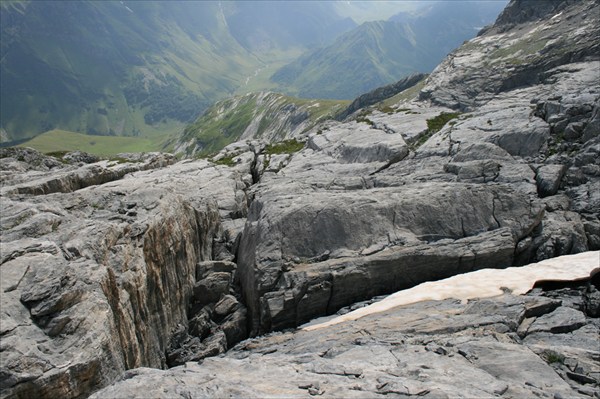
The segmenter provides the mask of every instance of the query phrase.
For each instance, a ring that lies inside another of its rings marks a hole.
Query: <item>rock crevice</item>
[[[597,1],[554,2],[538,14],[528,2],[514,0],[496,25],[455,51],[426,80],[418,98],[403,98],[385,108],[375,105],[341,121],[298,134],[299,141],[268,145],[252,137],[229,145],[211,160],[175,160],[167,155],[122,159],[123,163],[98,161],[77,153],[66,157],[71,166],[28,149],[2,150],[0,159],[2,212],[0,219],[1,395],[8,397],[81,397],[114,382],[125,370],[125,380],[97,395],[112,395],[124,386],[168,396],[177,391],[188,396],[289,396],[372,397],[386,393],[483,397],[495,395],[527,397],[547,391],[560,398],[595,393],[597,361],[597,282],[593,288],[516,295],[507,274],[497,298],[464,304],[452,299],[423,302],[322,330],[322,335],[305,331],[278,333],[237,343],[247,337],[295,327],[363,300],[464,273],[510,267],[600,248],[600,154]],[[262,372],[282,383],[275,391],[256,383]],[[474,377],[457,389],[462,372]],[[186,385],[173,388],[172,381],[186,381]]]

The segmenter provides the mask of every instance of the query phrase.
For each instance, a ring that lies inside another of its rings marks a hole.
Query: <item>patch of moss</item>
[[[542,355],[545,360],[548,364],[558,363],[560,364],[564,364],[565,358],[564,356],[556,352],[552,351],[545,351]]]
[[[233,158],[235,157],[231,156],[230,157],[226,157],[216,160],[211,161],[217,165],[223,165],[231,167],[235,165],[236,165],[236,163]]]
[[[67,164],[68,162],[64,160],[64,156],[70,151],[53,151],[51,152],[46,152],[45,155],[52,157],[56,159],[64,164]]]
[[[375,126],[375,123],[371,120],[370,119],[365,117],[360,116],[356,118],[356,122],[363,123],[365,123],[373,127]]]
[[[427,120],[428,130],[419,136],[409,143],[412,150],[419,148],[423,144],[436,133],[438,132],[448,123],[453,127],[457,122],[452,120],[457,118],[462,114],[458,113],[450,113],[442,112],[441,114],[433,118]]]
[[[408,115],[413,114],[419,114],[419,112],[414,111],[409,108],[397,108],[396,110],[395,108],[395,113],[399,113],[402,112]]]
[[[291,154],[300,151],[304,147],[304,143],[299,141],[295,139],[290,139],[281,142],[270,144],[265,147],[264,153],[268,155],[281,154]]]
[[[108,159],[110,162],[114,162],[118,164],[128,163],[137,162],[141,162],[139,161],[132,161],[132,160],[121,157],[112,157]]]
[[[58,159],[62,159],[69,151],[51,151],[53,152],[48,152],[44,154]]]
[[[380,104],[377,109],[381,112],[390,115],[396,113],[397,111],[393,108],[391,106]]]
[[[449,121],[458,117],[461,113],[452,113],[442,112],[437,116],[433,118],[427,120],[427,126],[429,132],[435,133],[441,130]]]
[[[429,130],[424,133],[416,138],[411,144],[411,149],[415,150],[425,143],[425,142],[435,133]]]

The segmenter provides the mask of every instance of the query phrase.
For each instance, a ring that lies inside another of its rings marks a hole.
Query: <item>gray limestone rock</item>
[[[225,295],[229,293],[231,287],[232,277],[230,273],[224,272],[215,272],[209,274],[207,277],[197,282],[194,286],[193,294],[194,298],[194,303],[203,306],[210,303],[216,303]]]
[[[187,328],[188,316],[198,263],[211,259],[213,242],[220,232],[220,208],[226,216],[238,205],[230,201],[228,187],[238,187],[236,173],[214,173],[215,168],[203,161],[193,164],[184,162],[171,166],[161,161],[168,157],[153,156],[127,170],[139,170],[136,175],[122,173],[130,164],[113,165],[106,163],[61,168],[64,177],[77,176],[84,180],[54,194],[44,194],[44,189],[31,189],[33,195],[21,194],[15,187],[51,187],[46,183],[24,183],[22,177],[7,179],[2,188],[2,292],[2,354],[0,361],[3,379],[2,395],[21,397],[75,397],[89,394],[93,389],[111,382],[124,370],[139,366],[166,367],[165,353],[178,325]],[[47,170],[30,172],[24,167],[8,172],[13,174],[35,173],[39,182],[60,181]],[[226,349],[226,343],[206,345],[202,353],[213,355]],[[84,177],[96,172],[117,178],[99,185],[102,179]],[[209,197],[204,186],[212,180],[214,186],[222,188]],[[211,267],[232,270],[231,265],[221,262]],[[243,332],[231,335],[238,340],[244,337]],[[217,343],[227,341],[221,331]],[[199,336],[206,335],[206,328],[200,328]]]
[[[501,396],[524,397],[584,397],[579,393],[587,389],[594,394],[598,351],[587,343],[587,351],[578,347],[585,342],[583,336],[599,331],[592,323],[570,333],[550,333],[552,341],[536,333],[522,341],[513,334],[524,313],[543,317],[558,303],[541,293],[531,296],[513,296],[509,294],[482,300],[471,300],[467,305],[454,300],[428,301],[403,306],[348,322],[313,331],[297,330],[284,333],[276,333],[242,342],[223,356],[205,359],[201,365],[191,363],[168,370],[136,369],[125,374],[120,382],[94,394],[92,398],[116,396],[138,397],[140,388],[158,398],[182,394],[194,398],[215,396],[252,397],[306,397],[312,395],[324,397],[376,398],[382,395],[449,397],[490,397]],[[576,340],[572,334],[581,334]]]
[[[536,181],[539,193],[541,197],[545,197],[555,195],[559,188],[563,176],[567,169],[566,165],[543,165],[536,170]]]
[[[428,78],[418,98],[398,101],[390,114],[375,111],[358,121],[328,122],[319,129],[304,131],[302,109],[285,110],[298,127],[284,134],[308,139],[304,148],[291,154],[266,154],[264,142],[255,141],[256,124],[212,160],[180,160],[166,154],[122,154],[121,160],[100,162],[68,165],[30,149],[1,149],[0,283],[1,395],[9,397],[81,397],[123,378],[94,396],[219,397],[369,397],[419,395],[426,397],[575,397],[596,392],[598,354],[597,291],[568,288],[539,292],[527,298],[508,295],[487,300],[422,302],[323,330],[277,333],[236,344],[250,335],[294,327],[352,304],[424,282],[484,268],[501,268],[600,247],[600,144],[598,137],[598,2],[588,0],[556,2],[536,8],[530,2],[514,0],[496,25],[452,53]],[[460,112],[437,131],[429,126],[444,112]],[[256,96],[264,100],[276,97],[265,92]],[[233,161],[231,167],[218,162],[225,157]]]
[[[538,317],[527,330],[529,334],[539,332],[564,333],[573,331],[580,328],[587,323],[584,313],[574,309],[566,307],[561,307],[551,313]]]

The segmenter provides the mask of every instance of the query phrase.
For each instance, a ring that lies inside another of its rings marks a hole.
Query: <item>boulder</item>
[[[544,197],[551,196],[556,194],[560,186],[561,181],[567,169],[566,165],[542,165],[536,171],[536,180],[539,196]]]
[[[528,334],[539,332],[562,333],[570,332],[580,328],[586,324],[586,319],[584,314],[580,311],[570,308],[562,307],[552,312],[538,317],[529,327],[527,331]]]

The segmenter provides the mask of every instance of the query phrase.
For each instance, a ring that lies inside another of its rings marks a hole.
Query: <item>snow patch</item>
[[[546,281],[573,281],[587,279],[600,271],[600,251],[591,251],[573,255],[563,256],[520,267],[512,267],[504,269],[483,269],[472,272],[454,276],[443,280],[423,283],[412,288],[394,293],[381,301],[338,317],[326,322],[305,327],[304,330],[315,330],[348,321],[355,320],[368,315],[389,310],[399,306],[430,300],[458,299],[464,301],[469,299],[499,296],[506,292],[510,292],[515,295],[523,295],[532,289],[537,282]]]

